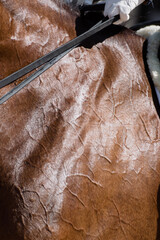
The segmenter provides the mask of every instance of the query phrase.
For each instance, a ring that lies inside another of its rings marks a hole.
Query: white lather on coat
[[[147,60],[152,78],[156,88],[156,91],[158,98],[160,104],[160,62],[158,58],[158,51],[160,44],[160,26],[149,26],[137,31],[137,35],[138,34],[148,39],[148,47]],[[129,15],[132,10],[143,2],[145,1],[143,0],[102,0],[104,1],[102,2],[106,2],[104,11],[104,15],[107,16],[111,17],[120,14],[120,20],[115,23],[120,24],[124,21],[126,21],[129,19]],[[74,7],[78,7],[79,5],[88,4],[92,4],[94,0],[62,0],[63,2],[68,4],[69,5]]]

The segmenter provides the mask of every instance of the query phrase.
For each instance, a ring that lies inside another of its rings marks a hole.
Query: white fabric
[[[104,16],[108,16],[109,18],[119,14],[120,16],[120,20],[115,23],[117,24],[121,24],[121,23],[126,21],[129,20],[129,15],[131,11],[143,2],[145,1],[143,0],[106,0],[106,2],[104,12]]]
[[[142,28],[136,32],[139,35],[147,39],[148,39],[147,57],[147,61],[150,73],[155,86],[156,91],[159,103],[160,105],[160,61],[158,57],[158,53],[160,45],[160,26],[152,25],[150,26],[149,26]]]

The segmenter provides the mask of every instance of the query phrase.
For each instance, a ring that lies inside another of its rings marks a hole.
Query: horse
[[[151,89],[143,58],[144,38],[135,34],[132,30],[119,26],[111,26],[92,38],[87,43],[75,48],[58,62],[15,95],[0,106],[0,240],[7,240],[126,240],[140,239],[145,240],[154,240],[160,238],[160,120],[153,101]],[[79,12],[56,0],[24,0],[0,0],[0,57],[1,79],[21,68],[61,45],[76,37],[76,20],[79,16]],[[23,80],[21,79],[1,89],[0,97]],[[106,34],[111,35],[106,38]]]

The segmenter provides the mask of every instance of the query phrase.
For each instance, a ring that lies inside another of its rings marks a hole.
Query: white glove
[[[120,16],[120,20],[117,21],[116,24],[121,24],[121,23],[126,21],[129,20],[129,15],[132,10],[143,2],[145,1],[143,0],[106,0],[106,2],[104,12],[104,16],[108,16],[109,18],[119,14]]]

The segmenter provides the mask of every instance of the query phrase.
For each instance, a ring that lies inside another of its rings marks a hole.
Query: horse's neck
[[[27,0],[23,1],[19,0],[0,0],[0,28],[1,62],[6,66],[6,71],[8,71],[3,74],[6,75],[31,62],[62,44],[66,42],[75,37],[75,28],[74,24],[75,20],[75,15],[71,13],[69,9],[57,1],[34,0],[31,1]],[[13,57],[14,61],[12,62],[8,59],[12,59]]]

